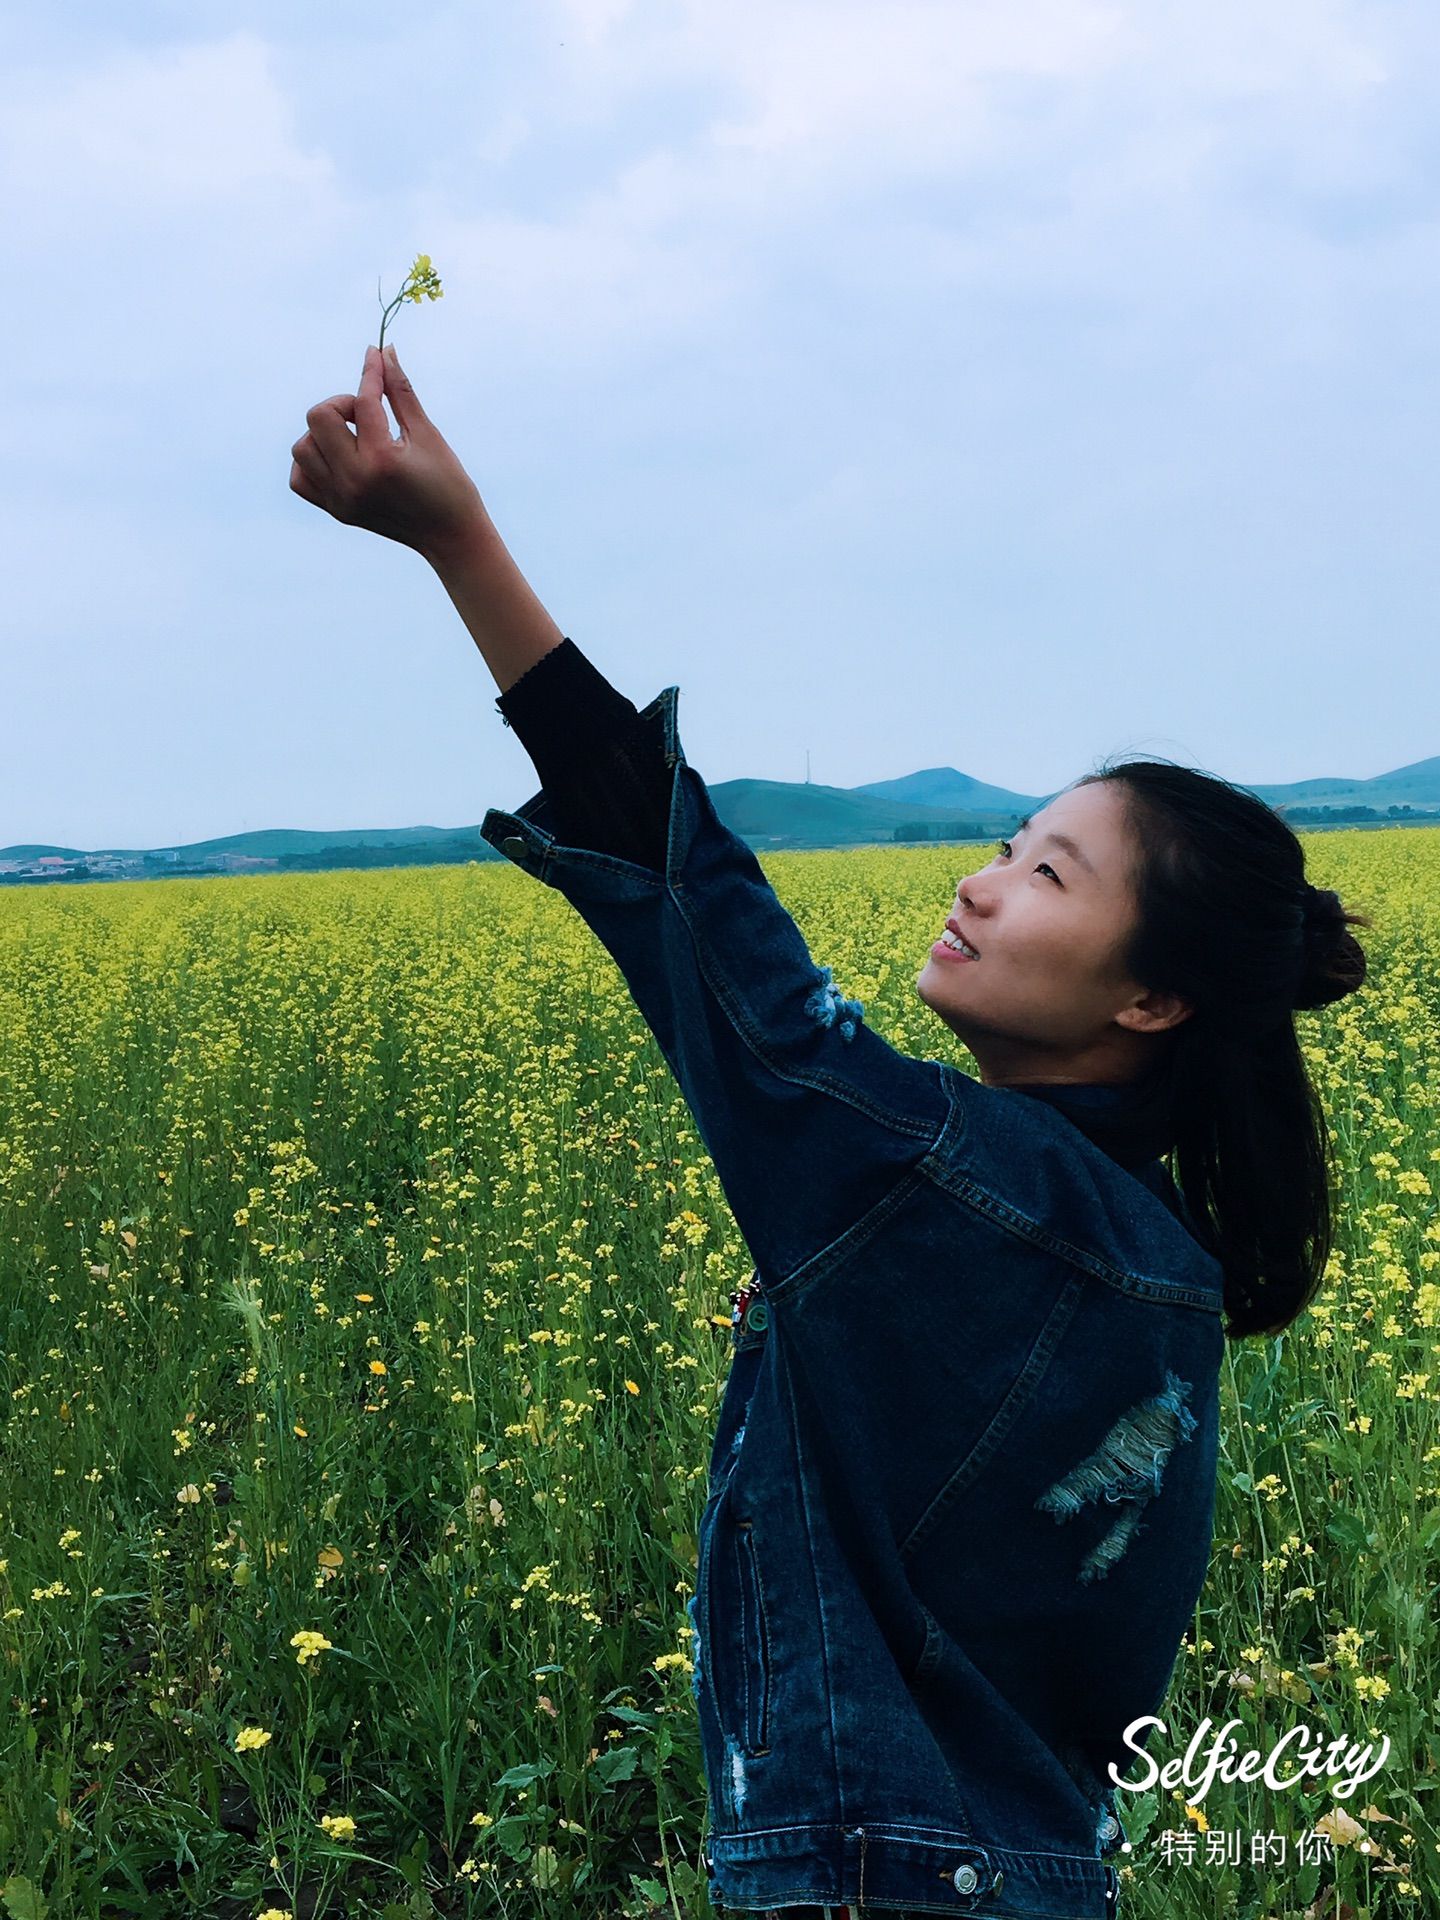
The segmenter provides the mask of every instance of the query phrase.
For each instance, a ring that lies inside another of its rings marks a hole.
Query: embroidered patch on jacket
[[[864,1007],[861,1001],[845,997],[833,983],[831,966],[819,968],[819,983],[808,997],[804,1009],[807,1015],[827,1027],[838,1023],[842,1038],[847,1041],[853,1040],[857,1022],[863,1017]]]
[[[1143,1529],[1140,1518],[1146,1506],[1159,1493],[1164,1467],[1174,1446],[1189,1441],[1199,1424],[1186,1405],[1192,1385],[1167,1369],[1163,1391],[1132,1409],[1113,1425],[1097,1448],[1034,1502],[1038,1510],[1051,1512],[1061,1525],[1085,1507],[1103,1499],[1113,1505],[1125,1503],[1113,1526],[1083,1561],[1078,1579],[1084,1585],[1104,1577],[1123,1556],[1132,1538]]]

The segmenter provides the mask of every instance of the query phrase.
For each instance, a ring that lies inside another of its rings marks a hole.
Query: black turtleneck
[[[1113,1084],[1027,1083],[1015,1086],[1012,1091],[1047,1101],[1099,1147],[1121,1165],[1132,1170],[1164,1156],[1175,1143],[1170,1111],[1168,1074],[1160,1070],[1134,1083]]]
[[[610,854],[661,871],[665,869],[673,774],[655,748],[659,730],[645,730],[639,723],[638,709],[606,679],[568,636],[529,667],[494,703],[506,725],[513,729],[532,760],[546,798],[556,838],[564,844]]]

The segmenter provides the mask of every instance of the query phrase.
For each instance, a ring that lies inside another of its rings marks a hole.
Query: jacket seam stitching
[[[1078,1309],[1084,1289],[1084,1278],[1073,1273],[1047,1314],[1023,1366],[982,1434],[940,1487],[898,1548],[901,1560],[908,1560],[917,1544],[938,1525],[946,1509],[981,1476],[1005,1436],[1033,1400],[1038,1387],[1053,1362],[1055,1354]]]
[[[964,1112],[941,1065],[940,1084],[946,1103],[946,1113],[925,1154],[916,1163],[901,1173],[892,1187],[855,1223],[772,1285],[767,1291],[790,1302],[798,1298],[827,1273],[844,1264],[918,1189],[931,1163],[943,1157],[952,1136],[961,1133],[965,1123]]]
[[[1177,1285],[1115,1266],[1088,1250],[1074,1245],[1043,1224],[1032,1220],[973,1179],[952,1169],[926,1169],[937,1184],[1003,1230],[1054,1255],[1093,1278],[1115,1286],[1130,1294],[1145,1294],[1159,1301],[1190,1306],[1217,1314],[1222,1304],[1219,1296],[1185,1285]]]
[[[796,1459],[797,1481],[806,1534],[808,1560],[814,1592],[830,1753],[834,1782],[834,1805],[839,1809],[841,1826],[846,1825],[845,1790],[840,1760],[840,1742],[835,1720],[829,1653],[829,1639],[824,1596],[817,1570],[815,1530],[805,1468],[806,1456],[787,1371],[783,1376],[786,1412]]]
[[[763,1029],[752,1022],[745,1004],[717,970],[708,945],[691,914],[685,895],[680,863],[672,855],[668,863],[675,871],[666,873],[667,890],[691,940],[702,976],[735,1031],[766,1069],[789,1084],[808,1086],[852,1107],[907,1138],[930,1139],[936,1130],[928,1122],[913,1120],[871,1100],[848,1081],[824,1069],[794,1068],[772,1055]],[[890,1044],[872,1028],[871,1035],[888,1048]],[[762,877],[773,894],[774,888],[762,871]]]
[[[788,1274],[765,1287],[766,1296],[788,1307],[811,1290],[815,1283],[844,1263],[872,1237],[921,1185],[920,1169],[911,1168],[899,1175],[893,1186],[869,1208],[862,1218],[833,1239],[827,1246],[804,1260]]]

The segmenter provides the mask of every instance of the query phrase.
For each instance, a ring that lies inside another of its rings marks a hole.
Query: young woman
[[[889,1047],[811,954],[745,843],[724,827],[678,740],[675,686],[638,712],[557,629],[514,565],[470,481],[393,360],[369,352],[359,392],[310,409],[290,487],[337,518],[413,547],[434,566],[502,689],[496,705],[532,755],[542,788],[514,813],[490,808],[480,831],[497,850],[569,899],[615,960],[686,1097],[755,1264],[733,1303],[733,1359],[713,1446],[693,1600],[694,1689],[710,1799],[705,1851],[715,1909],[791,1916],[969,1912],[1014,1920],[1098,1920],[1119,1907],[1117,1786],[1151,1736],[1209,1564],[1224,1341],[1291,1323],[1320,1286],[1330,1239],[1326,1128],[1295,1037],[1293,1011],[1326,1004],[1364,981],[1357,916],[1305,880],[1300,842],[1258,799],[1209,775],[1155,760],[1116,764],[1072,782],[964,880],[917,980],[917,993],[972,1051],[981,1077]]]

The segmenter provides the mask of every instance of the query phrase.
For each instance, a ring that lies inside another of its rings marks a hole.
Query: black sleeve
[[[530,756],[551,809],[557,838],[566,844],[606,853],[663,871],[674,772],[655,749],[654,736],[638,725],[638,709],[605,678],[568,636],[525,671],[494,703],[506,725],[511,726]]]

